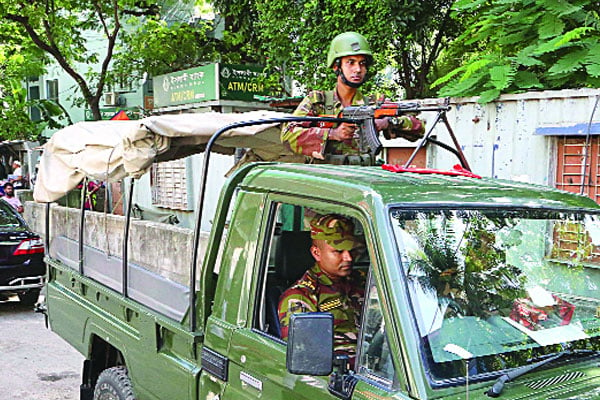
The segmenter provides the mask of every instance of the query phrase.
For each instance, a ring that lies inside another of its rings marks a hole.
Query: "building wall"
[[[152,204],[152,188],[150,182],[150,172],[143,175],[135,185],[133,199],[134,204],[137,204],[146,209],[161,213],[175,215],[180,222],[177,226],[191,229],[195,226],[196,216],[195,212],[199,196],[202,166],[204,154],[198,154],[188,157],[186,160],[187,178],[187,190],[189,190],[188,196],[190,199],[190,210],[180,210],[158,207]],[[234,164],[234,157],[232,156],[217,154],[212,154],[210,161],[210,172],[208,176],[207,187],[205,194],[204,210],[202,228],[203,231],[210,231],[211,227],[211,221],[215,213],[221,189],[226,179],[225,175]],[[125,187],[129,187],[127,183]]]
[[[577,90],[544,91],[501,96],[497,101],[484,105],[477,104],[477,97],[465,98],[454,98],[450,100],[451,109],[448,113],[449,122],[473,171],[478,174],[488,177],[517,180],[553,186],[556,173],[556,136],[546,136],[535,133],[543,127],[550,126],[564,127],[564,134],[572,134],[568,128],[575,124],[588,124],[596,101],[596,96],[600,96],[600,89],[581,89]],[[459,162],[455,156],[444,150],[430,145],[427,150],[427,166],[431,168],[448,169]],[[443,124],[439,123],[434,131],[438,139],[451,145],[450,138]],[[387,147],[410,147],[415,145],[404,140],[393,140],[384,142]],[[427,122],[425,126],[431,126],[435,113],[421,113]],[[426,99],[421,102],[427,105],[443,102],[443,99]],[[600,122],[600,110],[596,110],[592,121]]]

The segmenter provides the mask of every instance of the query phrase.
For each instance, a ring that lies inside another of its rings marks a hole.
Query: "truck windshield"
[[[489,379],[498,375],[493,372],[518,367],[539,356],[567,349],[600,349],[600,215],[539,210],[460,210],[410,211],[395,209],[391,211],[391,219],[421,341],[422,354],[430,378],[434,384],[449,384],[465,376],[465,358],[469,358],[469,376]]]

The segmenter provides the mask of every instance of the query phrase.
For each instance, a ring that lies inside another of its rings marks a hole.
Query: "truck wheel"
[[[38,289],[31,289],[22,293],[18,293],[18,297],[20,301],[21,304],[28,306],[34,306],[36,303],[38,299],[40,294],[40,290]]]
[[[127,373],[127,368],[123,366],[118,366],[106,369],[99,375],[94,391],[94,400],[135,400],[130,379]]]

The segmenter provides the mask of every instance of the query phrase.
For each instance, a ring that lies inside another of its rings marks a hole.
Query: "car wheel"
[[[31,306],[35,305],[38,300],[40,293],[40,289],[31,289],[22,293],[18,293],[18,297],[20,301],[20,303],[27,306]]]
[[[99,375],[94,391],[94,400],[135,400],[135,397],[132,388],[131,382],[127,373],[127,368],[123,366],[119,366],[106,369]]]

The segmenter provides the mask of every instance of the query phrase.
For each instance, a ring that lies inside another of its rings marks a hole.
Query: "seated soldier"
[[[310,221],[312,244],[310,251],[316,262],[301,278],[281,295],[278,308],[282,339],[287,340],[290,317],[293,313],[312,312],[331,312],[334,318],[334,351],[338,354],[345,354],[349,356],[351,366],[356,352],[357,337],[361,319],[361,313],[364,296],[364,275],[353,269],[354,251],[363,249],[363,244],[354,237],[354,224],[343,216],[331,214],[329,215],[318,215]]]

